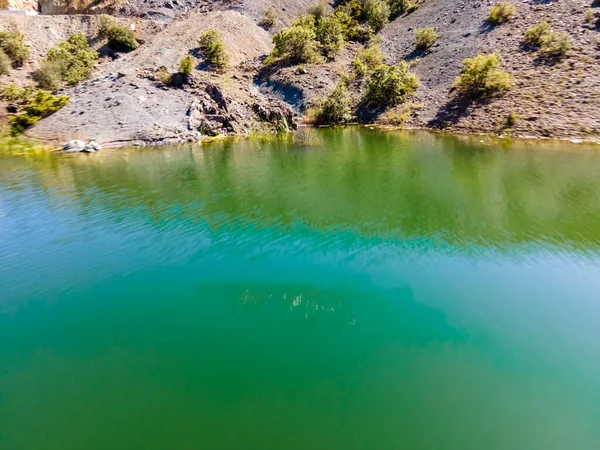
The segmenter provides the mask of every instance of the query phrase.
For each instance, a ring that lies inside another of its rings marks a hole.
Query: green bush
[[[322,18],[318,20],[316,31],[316,39],[319,43],[320,48],[323,54],[328,57],[335,56],[342,48],[344,44],[344,37],[342,25],[335,15],[333,15],[328,18]]]
[[[407,8],[406,13],[409,14],[410,14],[415,11],[420,7],[420,3],[414,3]]]
[[[5,32],[0,32],[0,48],[10,59],[15,67],[21,67],[29,56],[30,52],[26,45],[24,43],[24,34],[14,31],[7,31]]]
[[[361,20],[365,19],[364,5],[362,0],[343,0],[338,8],[340,8],[353,18],[356,20]]]
[[[341,125],[349,122],[351,118],[351,110],[350,108],[351,98],[345,83],[339,83],[333,91],[329,95],[323,104],[322,108],[318,114],[316,119],[318,124],[329,125]]]
[[[115,51],[128,52],[135,50],[139,45],[135,37],[135,34],[127,27],[117,24],[112,24],[106,31],[107,43],[108,47]]]
[[[9,74],[12,66],[12,63],[10,59],[2,49],[0,49],[0,75],[4,75]]]
[[[410,0],[388,0],[389,5],[392,18],[395,18],[404,13],[408,11],[408,10],[412,5]]]
[[[541,46],[544,40],[551,32],[551,26],[547,22],[543,22],[527,30],[524,35],[524,40],[528,45],[538,47],[536,46]]]
[[[570,36],[565,32],[561,33],[548,33],[542,40],[540,51],[541,55],[548,58],[552,58],[561,59],[565,57],[567,53],[572,47]]]
[[[363,102],[366,106],[375,108],[392,107],[406,100],[415,93],[419,85],[419,81],[416,75],[409,71],[409,66],[406,62],[402,61],[396,65],[391,65],[381,64],[372,73],[367,80],[365,96]]]
[[[52,114],[66,105],[68,101],[68,96],[55,96],[42,90],[38,90],[28,101],[28,103],[23,107],[24,112],[15,115],[9,118],[9,122],[11,130],[11,134],[14,136],[21,134],[28,128],[36,124],[39,120]]]
[[[62,71],[60,65],[53,62],[45,61],[38,70],[33,73],[33,79],[37,84],[39,88],[53,92],[59,90],[62,86]]]
[[[1,98],[8,102],[18,102],[22,103],[28,100],[32,93],[32,87],[22,87],[14,83],[12,83],[2,88]]]
[[[370,73],[377,67],[383,63],[384,59],[383,53],[378,42],[373,42],[364,49],[359,52],[353,62],[353,72],[357,78],[361,78]]]
[[[480,96],[488,96],[497,93],[501,93],[510,89],[513,84],[513,79],[509,74],[499,69],[500,57],[495,53],[487,55],[482,54],[464,60],[464,66],[455,82],[455,87],[461,92],[475,97]]]
[[[279,58],[284,59],[292,63],[301,63],[312,62],[318,59],[316,35],[314,28],[310,26],[310,22],[300,21],[294,24],[290,27],[280,31],[273,38],[274,48],[266,62],[269,62]]]
[[[339,6],[335,11],[333,16],[335,17],[342,27],[342,32],[343,36],[346,41],[367,42],[373,37],[373,30],[369,27],[362,27],[358,21],[347,12],[347,8],[343,6]]]
[[[416,40],[416,48],[419,50],[424,50],[428,49],[435,43],[439,36],[433,27],[428,27],[426,28],[419,28],[415,30]]]
[[[586,11],[586,16],[585,21],[588,23],[593,23],[595,19],[595,15],[593,10],[588,8]]]
[[[511,111],[507,117],[503,127],[506,129],[507,128],[512,128],[516,125],[520,118],[518,114],[513,111]]]
[[[514,13],[515,9],[514,5],[507,1],[502,1],[492,6],[489,13],[488,21],[494,25],[498,25],[505,22],[509,20]]]
[[[278,18],[278,14],[273,7],[270,7],[263,12],[263,16],[259,24],[260,25],[267,29],[271,29],[275,24]]]
[[[320,19],[324,18],[328,15],[329,11],[329,8],[327,4],[324,0],[321,1],[310,6],[308,10],[308,14],[313,16],[317,22]]]
[[[159,79],[160,79],[164,86],[171,86],[172,84],[172,75],[165,66],[160,66],[157,71]]]
[[[226,51],[219,32],[213,28],[201,34],[199,41],[199,48],[207,62],[211,67],[218,70],[222,70],[226,68],[229,60],[229,56]]]
[[[91,71],[98,57],[98,53],[91,49],[85,37],[81,34],[71,34],[67,40],[58,42],[55,46],[48,51],[46,61],[53,64],[60,73],[61,80],[70,85],[74,85],[87,77]]]
[[[387,2],[383,0],[365,0],[364,5],[364,9],[369,26],[376,32],[380,31],[389,21],[390,15],[390,8]]]
[[[179,72],[185,76],[189,76],[191,73],[193,69],[194,63],[194,59],[192,55],[188,54],[180,61],[179,68]]]

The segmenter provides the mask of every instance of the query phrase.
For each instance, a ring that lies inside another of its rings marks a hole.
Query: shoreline
[[[600,146],[600,137],[595,139],[588,139],[580,137],[549,137],[530,135],[504,135],[482,132],[438,129],[423,127],[405,127],[385,125],[351,123],[343,126],[317,126],[305,124],[299,124],[298,129],[310,129],[314,130],[340,128],[338,129],[353,128],[361,128],[383,132],[421,132],[444,136],[462,138],[486,138],[496,142],[517,141],[529,143],[539,142],[545,144],[560,144]],[[243,133],[231,135],[207,136],[199,140],[161,139],[154,141],[143,141],[139,140],[125,141],[115,141],[101,144],[103,150],[116,150],[128,148],[156,148],[186,145],[202,145],[232,139],[251,139],[255,137],[263,137],[274,138],[285,135],[294,135],[294,131],[287,133]],[[21,147],[21,151],[25,153],[32,151],[45,151],[49,153],[63,153],[63,143],[53,142],[45,142],[36,137],[24,136],[15,137],[5,135],[0,137],[0,147]]]

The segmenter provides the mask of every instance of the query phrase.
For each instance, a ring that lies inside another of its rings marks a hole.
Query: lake
[[[600,147],[554,143],[497,141],[484,137],[455,137],[415,132],[390,132],[351,128],[315,132],[305,144],[287,138],[231,140],[200,146],[103,151],[90,156],[0,151],[0,450],[324,449],[329,450],[596,450],[600,448]]]

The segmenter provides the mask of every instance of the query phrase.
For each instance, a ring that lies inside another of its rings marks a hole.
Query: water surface
[[[598,450],[600,446],[600,153],[597,148],[561,144],[511,143],[423,134],[350,129],[320,132],[311,145],[296,145],[286,140],[244,140],[178,148],[106,151],[96,155],[0,154],[0,450],[350,449],[455,450]]]

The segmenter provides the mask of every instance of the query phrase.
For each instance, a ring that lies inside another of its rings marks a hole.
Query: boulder
[[[81,152],[84,150],[85,146],[86,145],[84,141],[78,140],[72,140],[68,142],[67,142],[63,148],[64,151],[72,153],[77,152]]]

